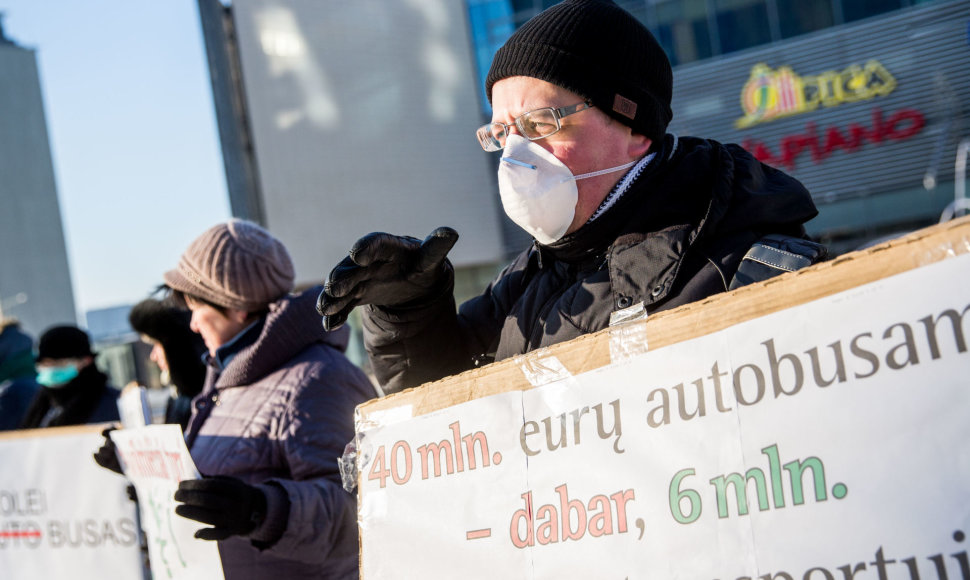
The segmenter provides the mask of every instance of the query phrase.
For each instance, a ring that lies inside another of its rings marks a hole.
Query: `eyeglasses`
[[[565,117],[592,107],[592,103],[588,100],[574,105],[558,108],[549,107],[541,108],[526,112],[514,119],[514,125],[522,136],[530,140],[537,140],[553,135],[562,128],[560,120]],[[511,126],[500,122],[494,122],[482,126],[476,131],[476,135],[482,148],[486,151],[497,151],[504,148]]]

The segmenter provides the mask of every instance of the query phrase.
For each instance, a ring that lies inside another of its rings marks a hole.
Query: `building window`
[[[534,16],[544,9],[546,3],[539,0],[507,0],[515,19],[515,28],[517,29]],[[555,1],[548,3],[551,4],[555,3]]]
[[[643,24],[648,26],[649,22],[647,14],[647,3],[643,0],[615,0],[616,4],[628,12]]]
[[[776,0],[780,33],[784,39],[833,26],[834,22],[831,2],[808,2],[804,0]]]
[[[674,66],[711,57],[713,53],[709,30],[705,0],[668,0],[655,5],[656,23],[654,28],[658,40]]]
[[[515,30],[512,10],[507,0],[470,0],[468,4],[469,24],[470,28],[477,74],[479,82],[480,98],[483,116],[491,116],[491,108],[485,95],[484,88],[486,77],[495,54]]]
[[[771,36],[767,8],[765,0],[715,0],[716,18],[720,40],[721,53],[728,53],[768,43],[771,41]]]
[[[902,8],[904,0],[842,0],[842,6],[843,18],[845,22],[850,22]]]

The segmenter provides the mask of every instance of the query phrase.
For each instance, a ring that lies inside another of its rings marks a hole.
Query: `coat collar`
[[[619,288],[649,304],[667,298],[690,247],[708,244],[707,240],[744,231],[759,231],[764,228],[783,229],[797,235],[802,223],[818,214],[807,190],[795,179],[758,161],[741,147],[690,137],[680,139],[667,135],[657,155],[625,194],[603,215],[555,243],[547,246],[536,245],[540,263],[557,261],[609,266],[614,291]]]
[[[344,353],[349,341],[349,331],[346,326],[330,333],[324,330],[315,309],[316,301],[322,287],[315,286],[299,294],[290,295],[270,304],[268,313],[258,335],[254,341],[240,350],[228,363],[216,382],[217,388],[251,384],[279,368],[309,346],[316,343],[323,343]]]

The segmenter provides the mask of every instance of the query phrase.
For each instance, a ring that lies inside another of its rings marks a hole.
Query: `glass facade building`
[[[807,33],[888,13],[913,5],[925,3],[932,0],[827,0],[817,1],[795,0],[616,0],[618,4],[640,20],[655,34],[674,66],[684,64],[792,38]],[[467,0],[477,64],[487,72],[493,54],[516,28],[541,11],[557,3],[549,0]]]
[[[454,225],[463,237],[450,256],[456,264],[456,295],[459,301],[479,293],[499,269],[531,243],[531,237],[502,214],[495,169],[500,155],[483,153],[475,138],[475,129],[492,117],[483,84],[494,54],[516,28],[555,2],[548,0],[467,0],[458,4],[431,0],[363,0],[347,4],[294,0],[200,0],[200,14],[208,54],[233,214],[263,223],[283,239],[294,255],[301,287],[319,282],[361,234],[379,230],[422,237],[438,225]],[[821,214],[808,224],[809,234],[840,254],[880,238],[935,223],[954,196],[954,155],[959,141],[970,133],[969,1],[963,0],[617,0],[656,35],[674,64],[673,120],[669,132],[741,144],[760,159],[799,178],[812,193]],[[349,355],[360,364],[365,359],[357,332]]]

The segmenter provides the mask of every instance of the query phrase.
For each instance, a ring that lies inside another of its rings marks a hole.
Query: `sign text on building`
[[[870,60],[864,66],[852,65],[841,71],[827,71],[815,76],[800,76],[794,73],[791,68],[784,66],[774,70],[761,62],[752,68],[750,78],[742,89],[740,102],[745,115],[734,123],[736,128],[743,129],[780,118],[814,110],[821,105],[827,107],[869,99],[890,94],[896,88],[896,80],[882,64],[875,60]]]
[[[803,133],[782,137],[776,152],[763,142],[755,139],[745,139],[742,146],[753,154],[758,160],[770,165],[784,167],[790,170],[794,168],[798,157],[805,153],[809,153],[814,164],[820,163],[837,150],[841,149],[847,152],[854,152],[867,143],[878,145],[885,142],[905,140],[917,134],[924,128],[926,121],[922,113],[914,109],[903,109],[887,115],[879,109],[872,109],[872,121],[869,127],[854,123],[842,128],[833,125],[819,130],[813,122],[808,122]]]

